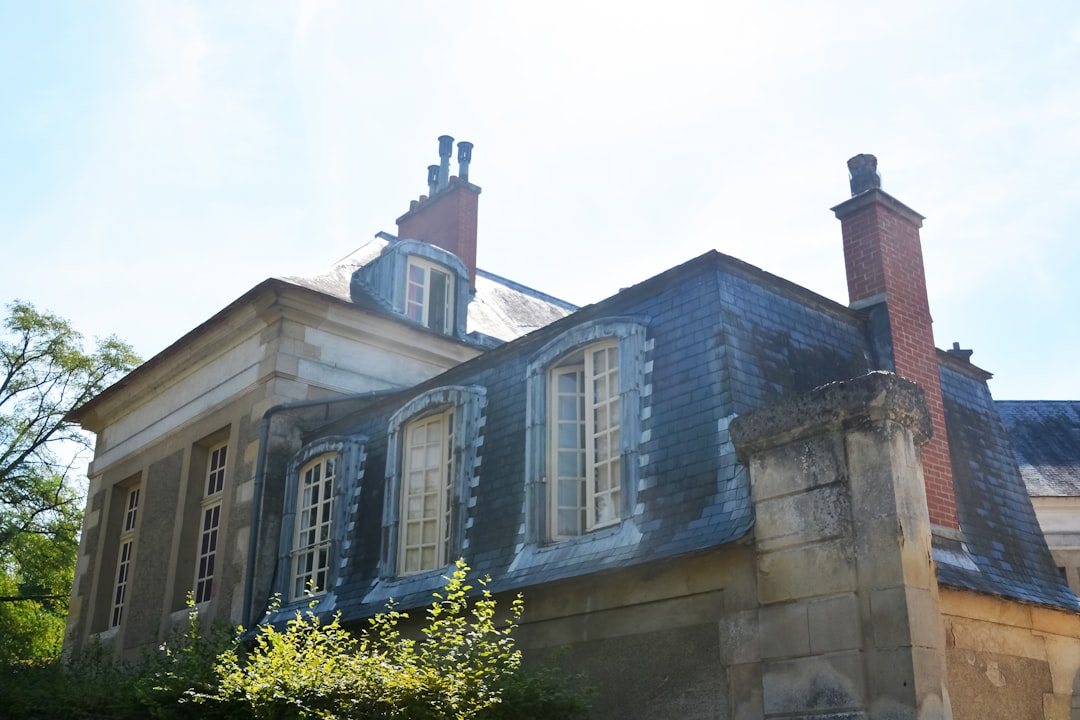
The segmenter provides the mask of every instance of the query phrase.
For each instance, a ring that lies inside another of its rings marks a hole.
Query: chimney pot
[[[437,189],[439,178],[439,165],[429,165],[428,168],[427,180],[429,195],[434,195]]]
[[[850,191],[853,197],[868,190],[881,188],[881,178],[877,171],[877,158],[870,154],[858,154],[847,161],[849,172]]]
[[[461,180],[467,182],[469,173],[469,166],[471,162],[471,156],[473,145],[471,142],[463,141],[458,143],[458,150],[459,176]]]
[[[452,152],[454,139],[448,135],[443,135],[438,137],[439,145],[439,151],[440,161],[438,179],[438,190],[441,191],[447,187],[449,176],[449,165]]]

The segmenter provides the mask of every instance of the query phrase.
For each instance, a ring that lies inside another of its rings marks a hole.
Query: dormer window
[[[447,269],[429,261],[415,256],[410,256],[408,260],[407,273],[406,303],[405,312],[406,316],[440,333],[451,334],[453,330],[453,319],[454,277]]]
[[[462,260],[451,253],[435,245],[417,239],[397,239],[380,237],[386,243],[377,257],[358,268],[353,275],[350,291],[355,302],[364,302],[363,298],[373,299],[402,318],[442,334],[462,339],[466,338],[467,314],[470,297],[469,272]]]

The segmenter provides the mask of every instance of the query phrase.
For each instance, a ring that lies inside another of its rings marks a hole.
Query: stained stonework
[[[930,532],[918,446],[927,440],[930,428],[919,388],[911,382],[880,372],[852,380],[828,385],[789,401],[740,417],[731,423],[731,436],[742,461],[749,464],[757,519],[756,538],[763,716],[773,718],[799,718],[811,715],[841,718],[948,718],[943,637],[937,586],[931,559]]]

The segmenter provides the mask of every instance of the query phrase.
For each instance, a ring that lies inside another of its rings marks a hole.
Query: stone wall
[[[1080,703],[1077,698],[1080,657],[1080,615],[1033,604],[1025,604],[997,597],[944,587],[941,591],[942,612],[947,644],[948,683],[955,720],[1080,720]]]
[[[917,446],[926,441],[929,425],[918,386],[892,375],[878,373],[826,386],[791,401],[743,416],[732,423],[732,438],[742,459],[749,462],[756,513],[756,540],[763,716],[774,718],[800,718],[819,714],[837,718],[946,717],[948,701],[943,684],[945,658],[938,593],[931,557],[930,528]]]

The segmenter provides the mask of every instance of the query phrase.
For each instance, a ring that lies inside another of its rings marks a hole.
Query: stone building
[[[315,586],[321,609],[357,623],[393,599],[403,608],[427,605],[452,560],[463,556],[497,593],[525,593],[527,612],[519,637],[531,658],[565,647],[564,663],[587,672],[599,686],[598,718],[1070,718],[1080,655],[1080,605],[1051,558],[981,370],[962,355],[935,349],[923,273],[918,214],[882,190],[872,155],[849,160],[853,196],[832,210],[841,221],[851,302],[844,306],[726,255],[709,252],[582,310],[474,269],[477,188],[467,182],[469,145],[457,181],[448,177],[449,142],[442,142],[442,165],[429,167],[429,192],[398,223],[398,237],[386,235],[325,275],[261,285],[80,411],[77,419],[100,435],[67,640],[74,648],[97,636],[123,653],[162,638],[191,588],[209,616],[249,625],[264,618],[271,596],[280,596],[282,618]],[[216,565],[208,598],[199,590],[209,546]]]

